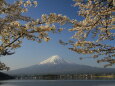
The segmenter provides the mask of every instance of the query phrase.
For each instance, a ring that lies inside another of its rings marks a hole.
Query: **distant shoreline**
[[[35,80],[115,80],[115,74],[64,74],[62,75],[23,75],[19,76],[19,75],[14,77],[17,79],[18,80],[30,80],[28,79]]]

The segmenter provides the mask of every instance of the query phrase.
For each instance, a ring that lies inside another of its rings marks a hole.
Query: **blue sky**
[[[103,67],[103,64],[100,64],[96,63],[96,60],[87,58],[81,61],[80,59],[79,61],[79,57],[83,56],[84,55],[80,55],[69,50],[68,49],[66,46],[63,46],[58,43],[59,39],[66,40],[72,36],[72,32],[70,35],[67,31],[62,32],[64,33],[52,34],[54,35],[50,34],[50,36],[52,39],[52,40],[48,42],[44,42],[40,44],[39,44],[35,42],[29,41],[25,39],[22,41],[24,41],[21,48],[17,49],[15,54],[10,56],[6,56],[0,59],[6,64],[13,69],[21,68],[33,65],[39,63],[39,62],[44,60],[51,56],[56,55],[58,55],[63,58],[69,61],[71,61],[80,64],[88,65],[92,66]],[[30,16],[36,19],[37,18],[39,18],[42,14],[46,14],[53,13],[62,14],[67,16],[71,18],[72,19],[76,19],[80,21],[81,19],[81,17],[77,16],[77,12],[78,8],[74,8],[72,5],[75,3],[71,0],[38,0],[39,4],[36,8],[32,7],[30,8],[28,13],[27,13],[24,15]],[[14,0],[6,0],[10,2],[16,1]]]

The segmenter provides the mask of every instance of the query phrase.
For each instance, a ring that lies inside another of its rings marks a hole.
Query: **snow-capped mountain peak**
[[[114,73],[115,71],[115,69],[113,68],[108,69],[106,68],[107,69],[103,68],[98,68],[85,65],[82,65],[71,63],[67,61],[66,61],[62,58],[57,55],[56,55],[54,56],[53,56],[43,61],[38,64],[28,67],[15,70],[9,71],[8,70],[8,74],[16,75],[20,74],[19,75],[27,74],[25,75],[29,74],[27,75],[31,74],[30,75],[36,74],[38,75],[42,74],[40,75],[55,74],[70,74],[74,73],[72,74],[81,73]]]
[[[65,64],[69,62],[67,62],[62,58],[57,55],[53,55],[55,56],[52,56],[45,60],[39,63],[40,64]]]

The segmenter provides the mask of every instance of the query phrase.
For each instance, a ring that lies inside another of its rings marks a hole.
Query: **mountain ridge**
[[[40,75],[49,74],[65,74],[70,73],[68,74],[73,73],[110,73],[115,72],[115,69],[113,68],[101,68],[93,67],[85,65],[82,65],[74,63],[67,62],[67,61],[57,55],[53,56],[43,61],[38,63],[38,64],[30,66],[30,67],[23,68],[15,70],[13,70],[6,73],[14,75],[25,74],[36,74]]]

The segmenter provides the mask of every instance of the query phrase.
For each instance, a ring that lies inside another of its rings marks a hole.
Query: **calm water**
[[[90,81],[92,80],[87,81],[83,80],[85,81],[77,80],[69,80],[71,81],[67,80],[10,80],[8,81],[0,81],[0,86],[115,86],[115,80],[111,81],[98,81],[100,80],[92,81],[94,80]]]

